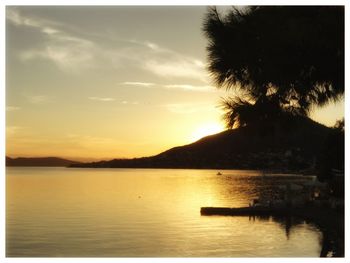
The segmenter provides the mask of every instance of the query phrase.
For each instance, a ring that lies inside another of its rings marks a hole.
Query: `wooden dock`
[[[203,215],[218,215],[239,216],[274,216],[278,215],[281,216],[286,215],[290,215],[291,213],[291,209],[281,208],[259,207],[242,207],[238,208],[216,207],[202,207],[200,211],[202,216]]]

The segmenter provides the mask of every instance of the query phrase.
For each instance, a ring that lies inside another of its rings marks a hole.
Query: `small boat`
[[[222,175],[222,173],[220,172],[218,172],[217,175]]]

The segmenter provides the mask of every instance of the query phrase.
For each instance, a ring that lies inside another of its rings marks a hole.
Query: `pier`
[[[218,207],[202,207],[200,211],[202,216],[203,215],[216,215],[237,216],[277,216],[291,215],[291,209],[281,208],[259,207],[242,207],[238,208]]]
[[[330,217],[337,217],[343,214],[342,212],[332,209],[324,207],[315,207],[311,206],[299,207],[284,207],[252,206],[247,207],[232,208],[228,207],[201,207],[200,211],[201,215],[206,216],[214,215],[233,216],[291,216],[300,217],[306,220],[317,221],[323,221],[323,219],[327,219]]]

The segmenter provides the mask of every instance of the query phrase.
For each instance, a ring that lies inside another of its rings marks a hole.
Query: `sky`
[[[79,160],[91,160],[138,157],[154,155],[173,147],[193,142],[204,136],[224,130],[224,124],[221,118],[222,112],[219,106],[221,98],[233,94],[224,90],[220,90],[215,87],[206,69],[207,62],[206,49],[207,41],[202,31],[202,25],[206,12],[206,6],[188,7],[136,7],[116,6],[110,7],[83,6],[56,7],[24,6],[16,7],[6,7],[6,155],[11,157],[26,156],[57,156]],[[310,116],[315,120],[328,126],[334,125],[335,121],[344,117],[344,102],[331,104],[321,109],[315,108]]]

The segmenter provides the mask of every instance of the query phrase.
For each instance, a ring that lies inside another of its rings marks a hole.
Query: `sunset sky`
[[[223,90],[216,90],[206,70],[206,48],[207,41],[201,29],[206,7],[21,7],[6,7],[6,134],[7,138],[6,153],[10,157],[23,156],[57,156],[82,160],[148,156],[153,155],[172,147],[190,143],[205,135],[218,132],[224,129],[219,106],[220,98],[230,94]],[[344,116],[344,103],[338,103],[319,109],[315,109],[311,116],[315,120],[329,126]]]

